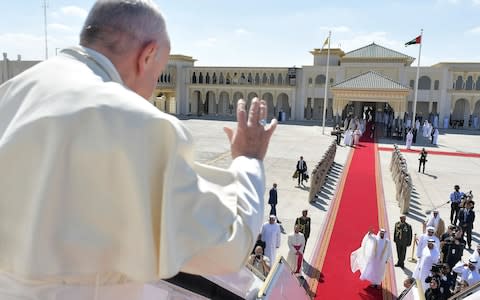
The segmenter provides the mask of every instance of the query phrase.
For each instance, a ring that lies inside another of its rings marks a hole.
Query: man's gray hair
[[[91,9],[80,34],[80,44],[84,46],[95,45],[101,45],[110,51],[114,54],[119,55],[142,46],[151,41],[156,41],[162,46],[170,47],[170,43],[166,27],[165,21],[158,7],[151,0],[98,0]]]

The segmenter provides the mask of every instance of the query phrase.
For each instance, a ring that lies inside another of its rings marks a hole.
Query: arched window
[[[197,82],[197,80],[195,72],[193,72],[192,79],[192,84],[196,84]]]
[[[203,76],[201,72],[199,73],[198,82],[199,84],[203,84]]]
[[[431,79],[427,76],[422,76],[419,78],[419,82],[418,89],[421,90],[430,90],[431,88]]]
[[[255,78],[255,84],[258,85],[260,84],[260,77],[258,73],[256,73]]]
[[[322,74],[321,74],[317,76],[316,75],[315,81],[315,85],[324,85],[326,81],[326,77]]]
[[[477,79],[476,84],[476,90],[480,90],[480,75]]]
[[[214,73],[212,77],[212,84],[217,84],[217,80],[216,73]]]
[[[275,84],[275,78],[273,73],[271,73],[269,81],[270,84],[273,85]]]
[[[210,76],[208,72],[207,73],[205,79],[205,83],[208,84],[210,84]]]
[[[225,79],[222,72],[221,71],[219,78],[219,84],[224,84],[225,83]]]
[[[268,78],[266,74],[267,73],[263,73],[262,82],[263,85],[268,84]]]
[[[253,78],[251,73],[249,73],[247,79],[247,80],[249,84],[253,84]]]
[[[313,79],[311,78],[308,79],[308,83],[310,86],[313,82]]]
[[[412,89],[416,88],[415,87],[415,81],[414,80],[410,80],[410,83],[409,84]]]
[[[281,74],[279,73],[277,77],[277,84],[279,85],[283,85],[283,79]]]
[[[463,89],[463,78],[462,76],[458,76],[456,81],[455,84],[455,88],[456,90],[460,90]]]
[[[435,80],[434,83],[434,90],[439,90],[439,80]]]
[[[467,80],[465,84],[465,89],[468,90],[473,90],[473,78],[472,76],[468,76]]]

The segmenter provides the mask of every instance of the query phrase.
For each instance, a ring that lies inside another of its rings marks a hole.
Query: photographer
[[[447,299],[451,294],[450,287],[450,283],[447,277],[443,272],[443,264],[434,264],[431,269],[431,274],[425,280],[425,282],[430,284],[430,288],[426,290],[432,290],[432,282],[435,282],[434,285],[433,291],[431,291],[430,296],[436,295],[436,298],[430,298],[433,299]]]
[[[250,265],[262,274],[265,278],[268,274],[270,270],[270,262],[269,258],[263,255],[263,250],[261,246],[257,246],[255,249],[255,254],[250,255],[248,262],[249,266]]]
[[[449,237],[444,240],[441,250],[442,256],[442,261],[443,263],[447,263],[450,267],[451,268],[461,259],[463,252],[464,244],[461,243],[460,240],[456,239],[453,237]]]

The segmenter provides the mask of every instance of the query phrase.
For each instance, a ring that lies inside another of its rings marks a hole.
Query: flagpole
[[[416,81],[414,95],[413,110],[412,121],[412,125],[413,127],[416,121],[415,119],[416,111],[417,97],[418,93],[419,77],[420,64],[421,52],[423,41],[423,29],[421,29],[420,40],[419,53],[418,57],[418,61],[416,77]]]
[[[331,31],[329,31],[328,42],[327,56],[326,73],[325,85],[324,98],[323,110],[322,133],[324,136],[325,132],[326,110],[327,108],[327,92],[329,81],[329,61],[330,49],[330,45]]]

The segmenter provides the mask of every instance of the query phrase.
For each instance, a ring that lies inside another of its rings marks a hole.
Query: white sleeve
[[[464,269],[465,269],[464,264],[462,261],[459,261],[452,269],[452,271],[461,275],[463,273]]]
[[[245,263],[261,228],[264,212],[264,202],[265,180],[263,162],[259,160],[245,157],[236,157],[228,170],[200,164],[193,161],[193,147],[190,135],[180,124],[168,142],[171,149],[170,156],[164,176],[164,189],[161,218],[161,231],[159,268],[161,277],[171,277],[181,270],[190,273],[203,275],[231,273],[240,269]]]

